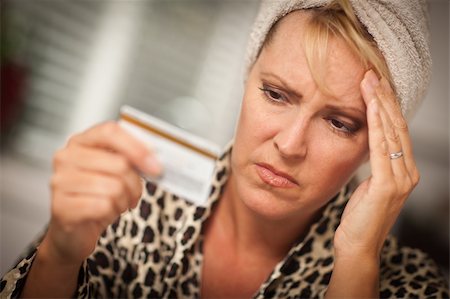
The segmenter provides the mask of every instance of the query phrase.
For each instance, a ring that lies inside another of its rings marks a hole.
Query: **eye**
[[[350,131],[343,123],[335,119],[332,119],[331,122],[333,126],[341,130]]]
[[[266,91],[269,96],[273,99],[278,100],[278,101],[282,99],[282,96],[278,93],[274,91],[270,90],[268,90]]]
[[[344,134],[345,136],[349,136],[354,134],[357,130],[350,125],[346,124],[340,120],[333,118],[328,119],[328,120],[333,130],[338,133]]]
[[[270,88],[264,86],[259,88],[263,92],[266,99],[272,102],[279,103],[281,103],[286,102],[286,98],[280,93]]]

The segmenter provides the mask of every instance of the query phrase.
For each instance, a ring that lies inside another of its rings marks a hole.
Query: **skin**
[[[358,187],[350,199],[334,238],[335,264],[326,297],[345,298],[378,297],[378,261],[382,245],[408,195],[419,180],[406,123],[402,116],[394,94],[386,80],[379,81],[373,72],[365,70],[341,40],[332,38],[329,45],[334,51],[328,56],[326,83],[333,95],[323,95],[313,81],[305,60],[301,44],[302,24],[308,16],[308,12],[294,12],[285,17],[279,27],[272,42],[262,51],[248,78],[231,160],[231,173],[222,198],[206,225],[202,282],[202,298],[250,297],[260,286],[274,267],[286,254],[293,242],[306,233],[309,226],[327,202],[348,180],[361,163],[370,158],[372,175]],[[162,170],[154,154],[144,145],[129,135],[114,122],[96,126],[71,138],[66,146],[55,154],[52,182],[52,219],[27,279],[22,297],[69,297],[73,295],[80,265],[92,252],[102,231],[124,211],[136,205],[143,189],[136,169],[155,176]],[[297,184],[292,188],[275,188],[263,182],[255,169],[255,163],[267,163],[291,175]],[[342,122],[354,126],[355,121],[359,123],[357,130],[349,135],[342,132]],[[403,150],[404,157],[391,161],[388,153]]]

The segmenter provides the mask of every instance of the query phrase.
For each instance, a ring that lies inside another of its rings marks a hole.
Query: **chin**
[[[273,191],[260,188],[248,188],[240,197],[245,206],[254,213],[263,218],[273,221],[279,221],[293,217],[298,217],[300,210],[302,210],[301,205],[296,199],[286,198],[275,195]]]

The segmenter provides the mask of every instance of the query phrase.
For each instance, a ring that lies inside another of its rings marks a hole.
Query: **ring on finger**
[[[403,156],[403,151],[397,151],[399,152],[391,153],[390,152],[389,156],[391,160],[397,159]]]

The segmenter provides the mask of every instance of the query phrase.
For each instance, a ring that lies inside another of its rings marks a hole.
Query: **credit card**
[[[144,179],[152,182],[158,185],[164,189],[197,205],[204,207],[209,195],[215,167],[215,163],[219,156],[221,148],[217,145],[205,139],[177,127],[167,122],[145,113],[129,106],[122,106],[120,110],[120,117],[119,124],[131,134],[150,146],[161,163],[163,167],[163,171],[161,177],[153,177],[142,175]]]

